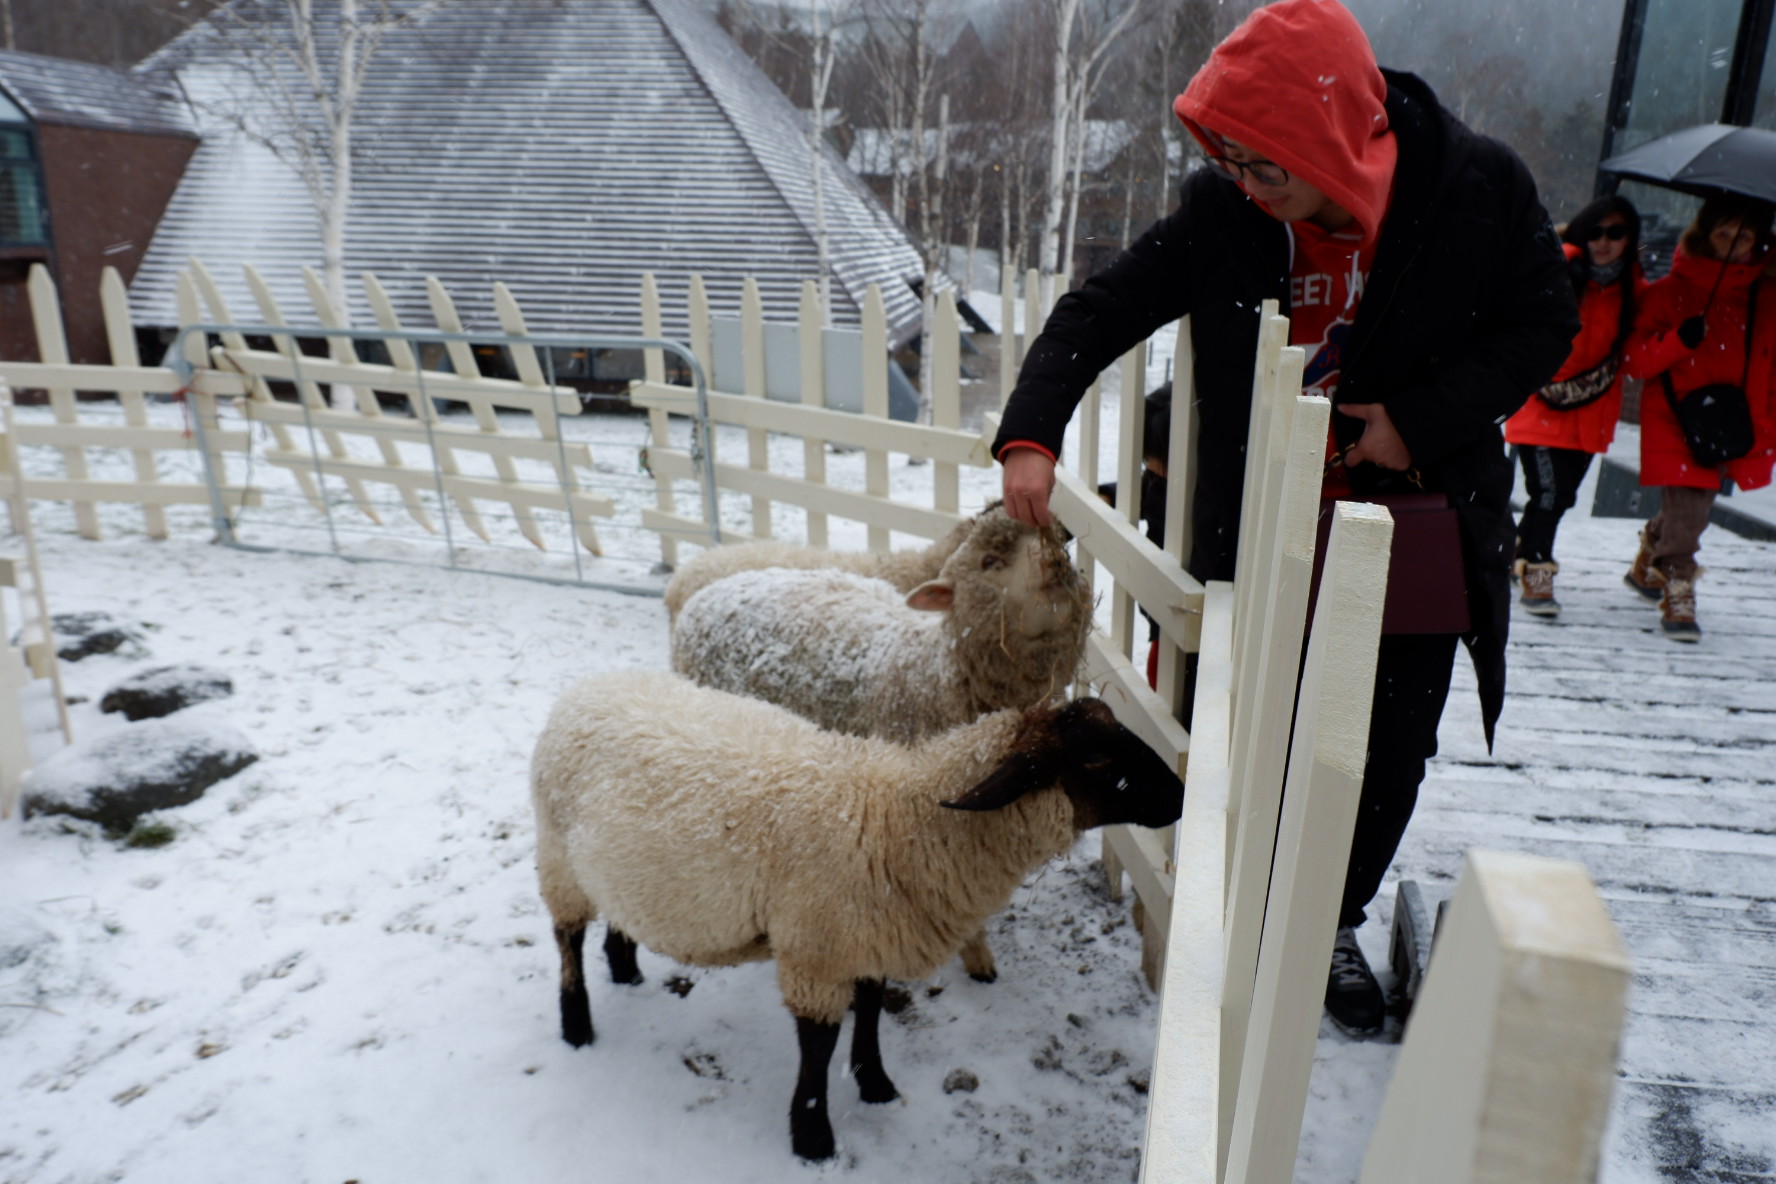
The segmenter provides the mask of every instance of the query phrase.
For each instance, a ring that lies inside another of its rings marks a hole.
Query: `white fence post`
[[[1225,964],[1223,955],[1225,824],[1228,791],[1234,594],[1231,583],[1212,582],[1205,586],[1202,630],[1183,814],[1177,825],[1175,900],[1165,945],[1168,955],[1159,1011],[1140,1184],[1211,1184],[1219,1178],[1222,1138],[1220,1082]]]
[[[1622,942],[1585,870],[1575,863],[1520,854],[1471,850],[1417,1000],[1363,1168],[1361,1184],[1565,1184],[1596,1180],[1632,968]]]
[[[46,267],[39,262],[30,266],[27,287],[37,340],[39,357],[44,364],[52,366],[70,364],[70,358],[63,328],[57,289]],[[72,388],[56,385],[49,388],[49,396],[56,420],[61,424],[76,424],[79,418],[75,393]],[[88,501],[76,501],[75,508],[78,533],[86,539],[99,539],[101,534],[95,503]],[[68,445],[61,449],[65,470],[69,479],[76,482],[85,482],[90,476],[83,447]]]
[[[1292,1179],[1331,953],[1366,758],[1373,681],[1393,523],[1386,509],[1364,503],[1340,502],[1334,515],[1312,633],[1302,674],[1280,825],[1229,1148],[1225,1184],[1287,1184]]]
[[[817,286],[812,279],[803,282],[798,314],[798,344],[800,352],[799,385],[803,406],[825,408],[825,362],[824,317]],[[825,484],[827,480],[825,439],[811,435],[804,438],[804,479],[813,484]],[[807,522],[807,541],[811,546],[822,547],[829,545],[828,516],[815,507],[805,510]]]
[[[741,343],[744,396],[761,400],[766,398],[766,366],[762,296],[755,278],[749,275],[744,279],[741,308]],[[765,429],[747,428],[749,467],[755,472],[769,472],[768,438]],[[755,494],[752,498],[752,535],[758,539],[769,539],[773,536],[772,507],[769,499]]]
[[[887,366],[894,364],[888,353],[886,310],[879,287],[873,283],[867,289],[862,315],[862,400],[864,416],[884,420],[890,419]],[[881,447],[865,447],[865,492],[872,497],[887,500],[890,493],[888,452]],[[873,551],[889,550],[890,535],[886,528],[870,523],[867,532],[868,548]]]

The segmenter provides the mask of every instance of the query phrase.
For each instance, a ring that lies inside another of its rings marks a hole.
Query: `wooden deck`
[[[1704,541],[1697,610],[1705,638],[1697,645],[1674,644],[1659,633],[1657,608],[1622,584],[1639,524],[1627,520],[1581,518],[1582,508],[1561,527],[1557,592],[1565,612],[1553,623],[1517,612],[1512,623],[1509,696],[1492,756],[1484,748],[1469,663],[1460,658],[1441,737],[1443,750],[1430,772],[1394,870],[1425,885],[1432,897],[1447,896],[1463,850],[1479,845],[1577,860],[1589,870],[1634,956],[1636,973],[1602,1178],[1606,1184],[1646,1181],[1744,1182],[1776,1180],[1776,548],[1711,528]]]

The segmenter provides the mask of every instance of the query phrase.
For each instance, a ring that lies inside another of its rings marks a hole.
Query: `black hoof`
[[[596,1037],[591,1017],[588,997],[583,986],[565,989],[560,993],[560,1011],[563,1040],[576,1048],[591,1043]]]
[[[856,1078],[861,1098],[865,1103],[878,1104],[894,1101],[900,1096],[897,1089],[885,1073],[879,1069],[861,1069],[856,1072]]]
[[[971,973],[970,977],[975,981],[983,983],[993,983],[997,981],[998,976],[996,970],[980,973]]]
[[[792,1149],[795,1155],[805,1160],[820,1161],[832,1158],[835,1153],[835,1142],[830,1124],[824,1115],[797,1115],[798,1120],[791,1120]]]

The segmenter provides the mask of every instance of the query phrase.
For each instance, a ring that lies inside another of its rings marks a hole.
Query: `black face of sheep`
[[[1181,815],[1184,787],[1179,775],[1139,737],[1118,722],[1103,701],[1087,698],[1057,708],[1039,707],[1028,713],[1016,750],[991,775],[965,794],[943,804],[951,808],[975,811],[1001,809],[1027,794],[1059,784],[1073,803],[1075,825],[1079,829],[1122,823],[1158,828],[1176,821]]]

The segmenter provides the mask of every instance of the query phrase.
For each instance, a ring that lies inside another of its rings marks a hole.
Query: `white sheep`
[[[904,593],[937,576],[942,565],[974,528],[977,517],[962,520],[946,535],[921,549],[886,552],[851,552],[766,540],[705,549],[681,565],[666,584],[664,599],[670,622],[675,623],[685,601],[708,584],[739,572],[771,568],[840,570],[883,579]],[[1006,517],[1000,503],[992,502],[978,515]]]
[[[613,982],[637,983],[636,943],[681,962],[712,967],[775,958],[781,996],[795,1018],[802,1063],[790,1111],[792,1148],[801,1157],[820,1160],[834,1153],[826,1106],[827,1071],[844,1012],[856,1008],[851,1068],[866,1102],[885,1102],[899,1095],[881,1065],[877,1034],[883,979],[924,979],[1041,864],[1070,848],[1082,830],[1107,823],[1167,826],[1181,811],[1183,785],[1175,771],[1095,699],[998,712],[913,746],[833,733],[771,704],[705,688],[662,672],[629,671],[584,681],[561,696],[535,749],[532,770],[540,884],[561,956],[560,1004],[563,1039],[577,1047],[594,1039],[582,958],[586,927],[599,916],[608,923],[604,947]]]
[[[910,741],[933,735],[997,709],[1028,707],[1061,692],[1076,676],[1090,622],[1088,587],[1066,553],[1058,529],[1036,530],[991,509],[973,519],[936,575],[902,596],[886,582],[845,571],[768,569],[739,572],[707,585],[685,601],[672,635],[673,668],[702,684],[775,702],[831,730]],[[985,931],[971,935],[960,951],[965,970],[981,982],[997,977]]]

